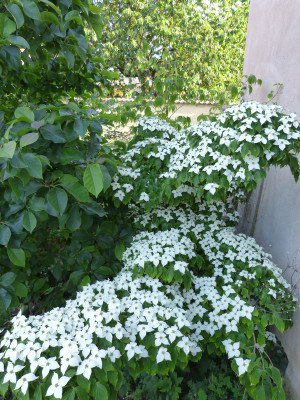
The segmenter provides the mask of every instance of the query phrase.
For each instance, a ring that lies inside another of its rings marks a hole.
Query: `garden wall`
[[[274,83],[280,83],[284,85],[272,101],[283,106],[290,112],[296,112],[300,118],[300,0],[251,0],[244,66],[244,74],[248,75],[253,74],[264,82],[261,87],[254,88],[251,95],[246,97],[253,100],[264,102]],[[300,181],[296,185],[288,168],[272,168],[265,179],[251,197],[247,206],[241,209],[243,215],[239,230],[255,237],[258,242],[273,256],[273,261],[283,268],[284,275],[295,287],[296,296],[300,299]],[[300,400],[300,309],[295,315],[293,328],[284,333],[282,341],[290,362],[286,372],[286,380],[289,384],[294,399]]]

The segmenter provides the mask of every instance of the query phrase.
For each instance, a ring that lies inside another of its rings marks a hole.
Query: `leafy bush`
[[[63,304],[66,298],[74,297],[74,293],[85,284],[114,275],[119,271],[121,253],[124,245],[130,242],[132,232],[122,211],[114,208],[106,191],[117,168],[116,161],[101,136],[103,125],[109,123],[93,110],[83,105],[84,99],[96,93],[101,96],[110,85],[110,79],[117,75],[104,69],[90,43],[92,36],[101,34],[102,20],[98,7],[90,0],[23,0],[6,0],[0,4],[0,72],[1,76],[0,123],[0,219],[0,324],[10,318],[10,313],[16,314],[19,306],[27,313],[40,312]]]
[[[121,210],[116,211],[105,195],[117,167],[109,149],[101,140],[102,121],[86,109],[78,107],[74,102],[52,106],[42,106],[35,108],[19,107],[15,110],[13,122],[9,125],[3,124],[0,154],[1,173],[0,200],[0,210],[2,221],[0,230],[1,278],[0,298],[2,318],[7,318],[10,309],[18,306],[19,301],[35,309],[30,312],[60,305],[83,285],[114,275],[119,271],[121,265],[114,251],[131,241],[131,231]]]
[[[112,279],[89,284],[62,308],[56,308],[42,315],[25,317],[20,313],[12,319],[12,327],[2,339],[1,390],[4,394],[9,386],[20,399],[41,399],[45,397],[69,399],[114,399],[123,383],[123,371],[127,369],[133,380],[145,373],[152,376],[169,374],[186,368],[189,362],[198,362],[204,352],[220,357],[228,356],[232,369],[252,399],[285,399],[280,371],[270,363],[268,353],[275,339],[269,328],[274,324],[281,332],[291,326],[296,302],[289,285],[281,276],[281,272],[254,239],[233,231],[238,218],[233,205],[257,185],[270,165],[290,165],[293,175],[298,178],[299,168],[295,154],[299,149],[300,129],[295,115],[285,115],[278,106],[267,106],[254,103],[246,103],[229,109],[214,122],[204,122],[185,131],[155,119],[143,119],[137,128],[135,137],[122,157],[123,165],[119,167],[110,188],[116,207],[128,203],[128,215],[136,231],[131,245],[125,250],[121,245],[115,250],[119,258],[123,252],[123,269]],[[51,190],[58,189],[70,193],[64,183],[84,184],[97,197],[97,184],[92,188],[86,178],[87,168],[75,167],[66,163],[61,174],[55,175],[55,188],[45,188],[46,202],[56,211],[55,228],[62,219],[61,202],[52,204]],[[89,202],[68,200],[68,206],[83,208],[86,212]],[[90,201],[93,210],[100,208],[106,198]],[[75,169],[76,182],[61,177],[69,174],[69,168]],[[95,224],[85,229],[97,229]],[[97,165],[92,158],[90,166]]]
[[[244,393],[244,389],[231,369],[230,364],[226,358],[215,357],[212,353],[209,357],[205,352],[198,363],[189,363],[184,370],[176,370],[167,376],[162,375],[152,376],[143,372],[135,382],[125,370],[124,382],[119,394],[123,399],[142,400],[143,399],[160,400],[176,400],[180,399],[187,400],[223,400],[234,399],[239,400],[243,398],[247,400],[248,396]]]

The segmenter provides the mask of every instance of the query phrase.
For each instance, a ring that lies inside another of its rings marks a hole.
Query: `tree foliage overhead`
[[[233,86],[240,87],[242,72],[249,2],[232,0],[202,1],[146,0],[102,0],[97,2],[102,8],[102,12],[106,21],[100,41],[97,46],[105,60],[105,64],[117,70],[126,77],[132,78],[137,77],[140,83],[140,89],[145,93],[149,93],[154,88],[157,81],[173,78],[180,78],[184,80],[182,96],[189,98],[195,98],[215,100],[227,89]],[[235,91],[231,94],[233,99],[237,97],[239,92]],[[121,87],[121,92],[128,92],[128,88]]]
[[[90,0],[75,1],[69,0],[57,0],[53,1],[45,0],[36,1],[32,0],[4,0],[0,6],[0,73],[2,77],[0,84],[2,107],[7,103],[7,110],[12,103],[16,105],[19,101],[38,103],[82,95],[86,92],[101,87],[95,84],[103,81],[97,62],[93,57],[89,40],[85,33],[85,27],[89,26],[100,36],[102,25],[102,20],[99,14],[99,8]]]

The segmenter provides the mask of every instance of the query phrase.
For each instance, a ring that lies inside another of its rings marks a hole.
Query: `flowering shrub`
[[[204,350],[220,356],[225,354],[230,359],[232,368],[253,399],[285,399],[280,372],[272,364],[268,352],[276,339],[270,328],[274,324],[281,332],[292,324],[292,315],[297,303],[281,273],[254,239],[234,232],[234,226],[239,219],[233,204],[245,197],[246,192],[256,187],[270,165],[290,165],[293,174],[298,177],[299,167],[295,154],[299,149],[300,130],[295,115],[284,115],[278,106],[267,106],[254,103],[246,103],[229,109],[214,122],[204,122],[185,131],[153,118],[143,118],[136,130],[136,134],[126,153],[122,156],[123,164],[112,183],[112,190],[116,206],[130,203],[129,214],[136,231],[132,243],[123,253],[124,269],[111,280],[105,280],[84,287],[74,300],[69,300],[64,308],[57,308],[43,315],[25,317],[20,314],[13,318],[11,329],[3,335],[0,368],[2,394],[10,387],[22,399],[62,398],[66,400],[79,399],[115,399],[122,382],[122,371],[127,367],[133,379],[143,372],[153,375],[170,373],[176,368],[185,368],[189,361],[199,361]]]

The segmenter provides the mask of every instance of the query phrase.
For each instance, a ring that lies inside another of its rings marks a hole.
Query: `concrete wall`
[[[210,110],[213,106],[214,104],[210,103],[204,104],[206,103],[201,103],[193,105],[188,103],[183,102],[181,103],[177,102],[179,103],[175,103],[176,107],[176,110],[172,116],[172,118],[176,118],[178,116],[190,117],[191,119],[191,124],[197,124],[197,117],[202,114],[204,115],[208,115]]]
[[[248,75],[253,74],[264,82],[262,86],[254,88],[252,95],[245,98],[264,102],[274,83],[282,83],[283,87],[273,101],[285,107],[288,111],[297,113],[300,118],[300,0],[250,0],[250,9],[244,67],[244,74]],[[273,261],[283,268],[283,273],[287,280],[296,286],[295,293],[300,300],[300,273],[295,269],[300,266],[300,181],[296,185],[288,168],[272,168],[269,172],[267,177],[251,197],[249,202],[242,210],[243,216],[239,229],[244,232],[253,235],[256,239],[273,257]],[[294,327],[283,334],[282,342],[289,359],[289,363],[286,373],[286,380],[289,384],[293,399],[300,400],[300,313],[298,308],[294,320]]]

